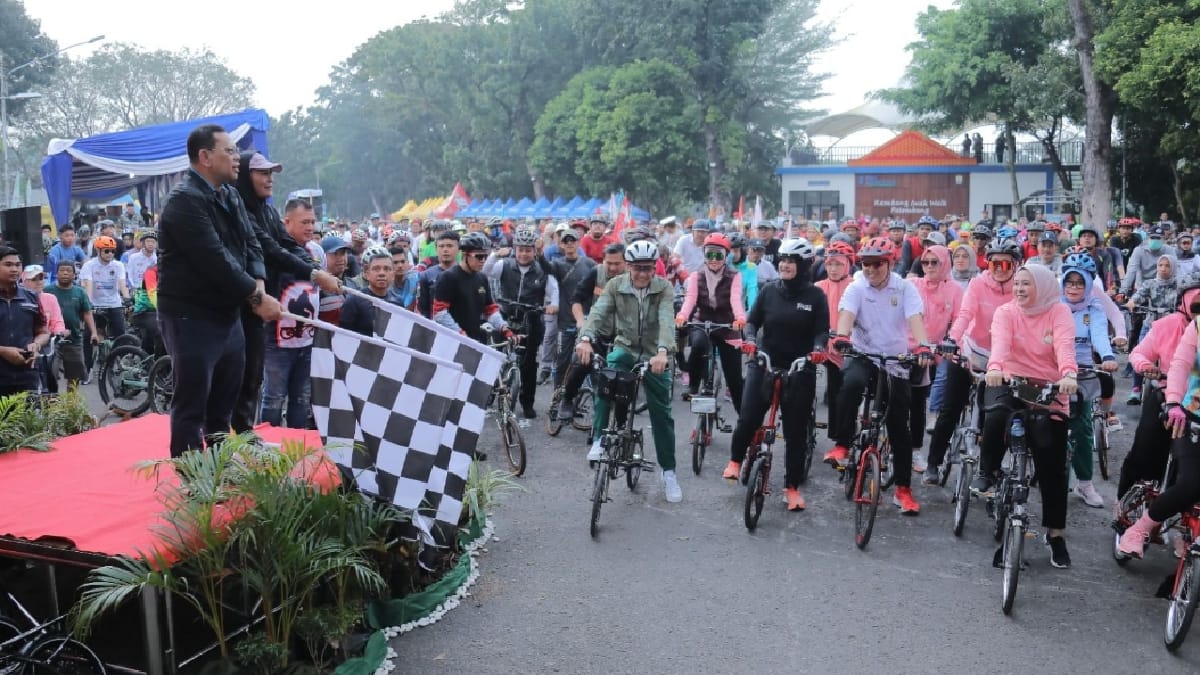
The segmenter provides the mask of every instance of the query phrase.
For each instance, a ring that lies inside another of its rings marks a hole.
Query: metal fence
[[[849,160],[858,159],[876,150],[879,146],[834,146],[823,149],[794,149],[789,157],[783,158],[781,166],[845,165]],[[1017,153],[1015,158],[1016,164],[1036,164],[1049,163],[1050,159],[1041,143],[1037,142],[1017,143]],[[1056,143],[1061,162],[1066,166],[1076,166],[1082,164],[1083,142],[1078,140]],[[999,165],[1003,163],[997,155],[994,143],[984,143],[979,158],[981,164]],[[946,146],[957,154],[972,157],[976,156],[974,152],[963,155],[961,144],[950,144]],[[1008,161],[1008,148],[1002,159]]]

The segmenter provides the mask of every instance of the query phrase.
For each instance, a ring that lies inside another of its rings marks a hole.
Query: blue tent
[[[583,203],[582,197],[574,196],[571,200],[552,209],[548,216],[555,218],[568,218],[571,210]]]
[[[631,212],[634,219],[635,220],[643,222],[647,222],[650,220],[650,216],[649,212],[634,205],[631,205]]]
[[[523,198],[506,214],[510,217],[514,217],[521,218],[529,216],[531,214],[533,203],[529,198]]]
[[[170,188],[189,167],[185,143],[190,132],[201,124],[218,124],[225,128],[241,149],[253,148],[268,155],[267,136],[269,117],[263,109],[248,109],[237,113],[139,128],[80,139],[52,139],[40,170],[56,224],[63,225],[71,220],[71,199],[104,201],[135,189],[141,202],[157,212]]]
[[[546,218],[550,218],[553,211],[561,206],[565,203],[560,196],[552,202],[547,202],[543,207],[538,209],[535,213],[535,217],[541,219]]]
[[[593,198],[569,211],[569,217],[577,218],[584,217],[588,217],[594,214],[596,210],[605,202],[597,198]]]
[[[534,202],[527,215],[535,217],[535,218],[544,217],[544,213],[548,212],[552,203],[544,197],[543,197]]]
[[[517,203],[510,197],[500,208],[495,211],[495,215],[502,217],[512,217],[512,213]]]

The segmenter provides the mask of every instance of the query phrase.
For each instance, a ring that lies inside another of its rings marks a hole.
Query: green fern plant
[[[504,494],[525,490],[524,486],[514,480],[510,472],[499,470],[486,471],[478,461],[472,461],[469,468],[463,499],[463,512],[460,518],[460,526],[469,525],[473,519],[482,523],[486,518],[486,514],[497,498]]]
[[[53,437],[42,412],[32,405],[27,392],[0,397],[0,454],[15,451],[22,448],[40,451],[48,451]]]
[[[71,385],[66,392],[57,397],[47,409],[47,425],[51,434],[56,438],[81,433],[97,427],[97,420],[90,412],[87,401],[76,385]]]

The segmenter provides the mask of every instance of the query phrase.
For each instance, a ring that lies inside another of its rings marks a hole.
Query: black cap
[[[1152,238],[1161,238],[1165,236],[1165,229],[1161,226],[1156,224],[1151,226],[1147,228],[1148,236]]]

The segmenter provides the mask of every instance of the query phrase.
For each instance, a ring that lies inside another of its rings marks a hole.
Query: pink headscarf
[[[1032,277],[1034,292],[1031,304],[1026,307],[1017,306],[1026,316],[1035,316],[1044,313],[1061,301],[1061,291],[1056,274],[1045,265],[1023,265],[1014,276],[1015,283],[1017,275],[1025,274]]]
[[[951,251],[946,247],[939,245],[934,245],[926,248],[924,252],[933,254],[939,262],[939,265],[924,270],[924,279],[928,282],[934,284],[939,284],[949,279],[952,269]],[[920,264],[919,259],[916,263]]]

